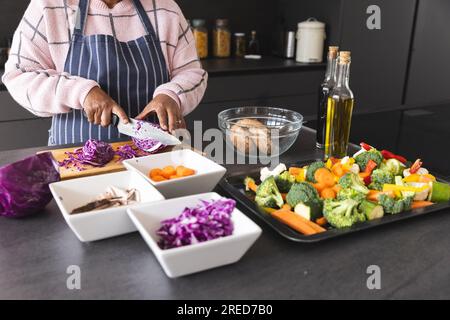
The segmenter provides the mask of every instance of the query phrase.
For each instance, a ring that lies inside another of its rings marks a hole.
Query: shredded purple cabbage
[[[133,137],[132,140],[136,147],[143,151],[144,151],[151,154],[155,153],[166,147],[167,146],[163,144],[159,141],[152,139],[138,139]],[[140,130],[144,121],[137,121],[136,131]],[[148,122],[149,124],[158,128],[158,129],[162,129],[159,125],[154,123]]]
[[[193,208],[185,208],[181,215],[176,218],[165,220],[161,222],[161,227],[156,233],[160,238],[159,245],[162,250],[185,246],[193,244],[207,241],[231,235],[233,233],[234,227],[231,218],[232,213],[236,206],[236,202],[232,199],[224,198],[210,202],[201,200],[201,204]]]
[[[94,166],[103,166],[108,163],[112,160],[115,154],[113,148],[109,143],[92,139],[89,139],[83,147],[83,159],[86,164],[90,164]]]
[[[117,163],[118,162],[122,162],[122,161],[134,158],[140,157],[145,155],[144,153],[137,149],[133,146],[127,144],[122,146],[118,147],[115,153],[118,157]]]
[[[104,166],[111,161],[114,157],[115,153],[113,149],[109,143],[104,142],[92,139],[89,139],[82,148],[75,149],[73,152],[67,152],[65,153],[67,157],[62,161],[58,163],[62,167],[68,168],[75,167],[78,171],[82,171],[86,169],[83,165],[90,165],[96,167],[100,167]]]

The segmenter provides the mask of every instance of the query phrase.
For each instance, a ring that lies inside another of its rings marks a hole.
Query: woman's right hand
[[[111,124],[112,113],[116,114],[123,123],[128,123],[129,121],[128,117],[122,108],[110,97],[99,87],[94,87],[88,94],[85,99],[83,107],[84,110],[89,122],[106,127]]]

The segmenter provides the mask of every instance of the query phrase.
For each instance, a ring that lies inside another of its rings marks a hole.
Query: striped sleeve
[[[85,98],[89,91],[98,84],[94,81],[74,76],[64,72],[58,72],[52,60],[47,37],[44,11],[39,0],[32,0],[14,35],[10,56],[5,66],[5,73],[2,80],[13,98],[22,106],[37,116],[45,117],[68,112],[72,109],[81,109]]]
[[[175,50],[173,50],[173,54],[169,59],[172,63],[169,64],[170,68],[169,72],[171,77],[169,82],[158,87],[155,91],[154,96],[161,94],[167,94],[179,103],[183,115],[187,115],[195,109],[203,98],[206,89],[208,77],[207,72],[203,69],[200,61],[197,52],[193,35],[189,25],[183,15],[179,7],[176,7],[179,18],[179,30],[178,39]]]

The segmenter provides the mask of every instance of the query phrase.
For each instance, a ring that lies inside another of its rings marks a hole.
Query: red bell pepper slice
[[[364,181],[366,185],[370,184],[371,182],[371,175],[373,171],[377,166],[376,162],[372,160],[369,160],[366,166],[365,171],[359,174],[359,175]]]
[[[395,159],[403,163],[403,164],[407,162],[407,159],[401,156],[395,154],[387,150],[382,150],[381,152],[384,158],[384,159],[388,160],[389,159]]]
[[[360,145],[364,150],[369,151],[372,149],[373,149],[373,147],[366,143],[362,142],[361,141]]]

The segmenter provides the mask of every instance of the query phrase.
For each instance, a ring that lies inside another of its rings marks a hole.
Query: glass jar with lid
[[[244,57],[246,54],[246,38],[245,33],[235,33],[234,36],[234,43],[235,41],[234,49],[234,53],[236,57]]]
[[[227,19],[216,19],[216,25],[213,32],[213,51],[214,57],[221,58],[226,58],[230,57],[231,53],[231,33],[229,29],[229,23]]]
[[[198,55],[200,59],[204,59],[208,57],[208,31],[206,27],[206,20],[202,19],[196,19],[192,20],[193,33],[196,45]]]

